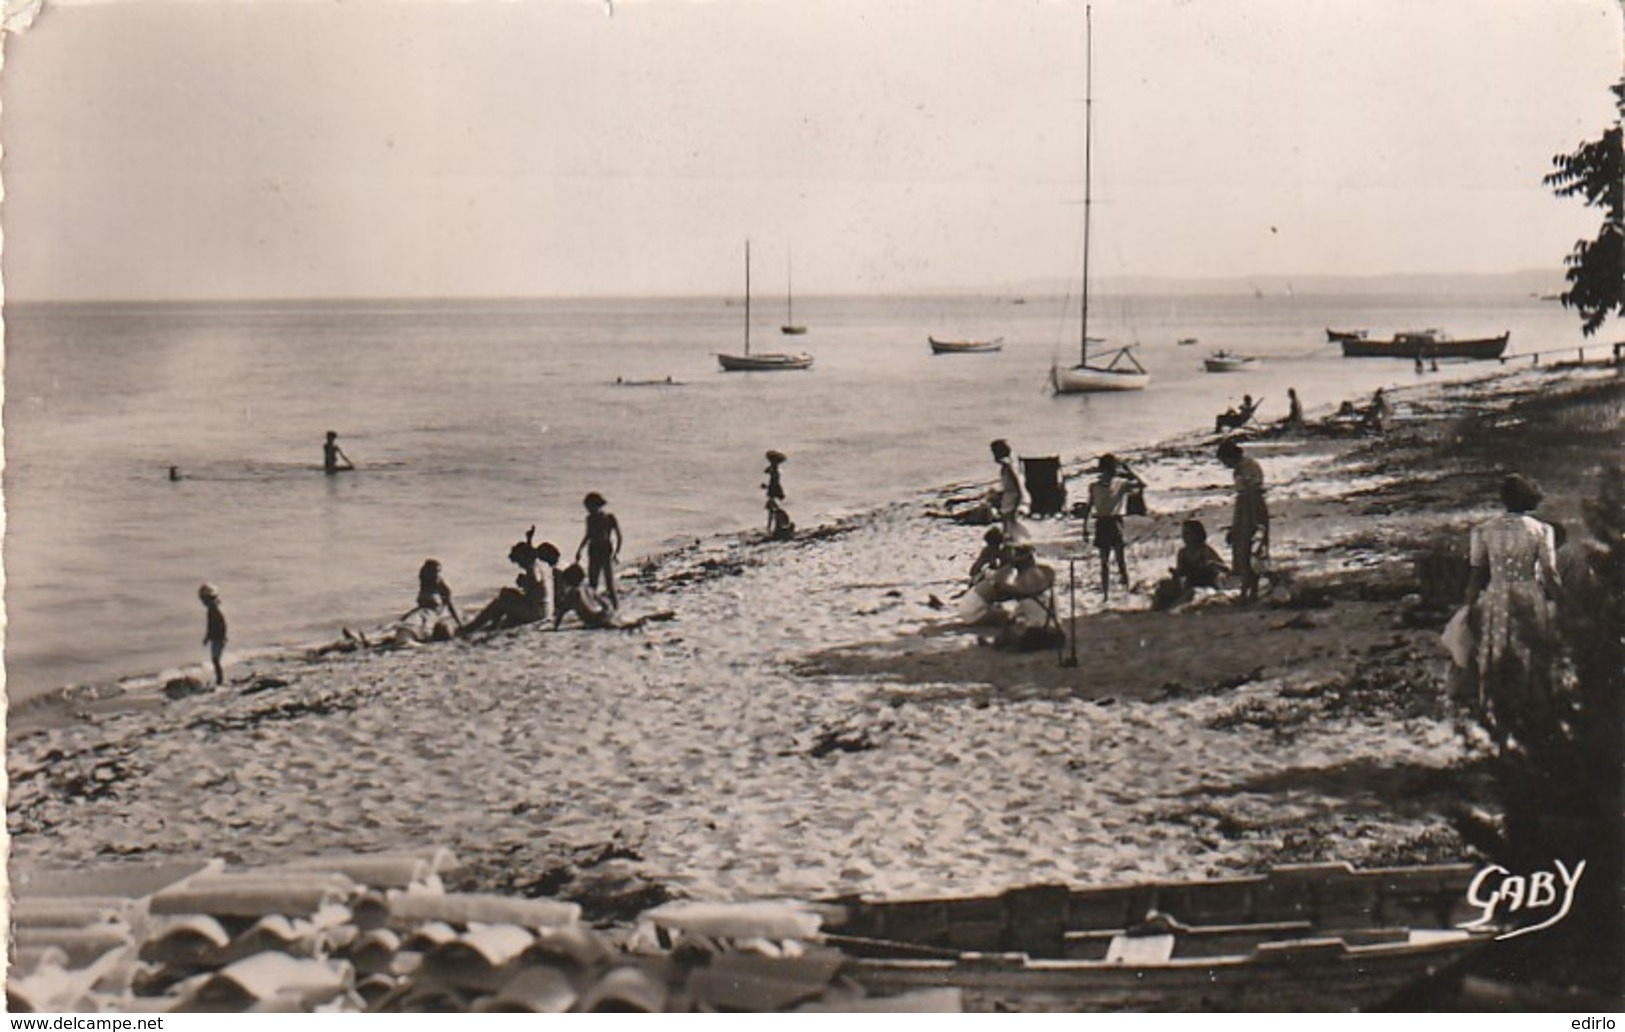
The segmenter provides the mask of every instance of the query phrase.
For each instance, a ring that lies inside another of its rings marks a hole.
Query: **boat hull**
[[[807,327],[800,325],[785,325],[781,327],[781,334],[796,336],[807,334]]]
[[[736,355],[718,353],[717,357],[722,370],[727,372],[742,371],[788,371],[809,369],[813,362],[812,356],[805,353],[796,354],[768,353],[752,355]]]
[[[1209,357],[1204,360],[1204,366],[1207,372],[1217,373],[1236,372],[1244,371],[1253,367],[1256,363],[1256,359],[1249,357],[1224,356],[1226,357]]]
[[[992,340],[988,341],[972,340],[959,341],[941,340],[931,337],[927,337],[933,354],[981,353],[1002,351],[1002,340]]]
[[[1488,360],[1499,359],[1508,345],[1510,332],[1495,337],[1468,339],[1443,339],[1402,334],[1387,340],[1348,338],[1338,340],[1345,358],[1360,358],[1367,357]]]
[[[1053,366],[1051,372],[1052,387],[1055,394],[1095,393],[1131,391],[1144,389],[1150,382],[1149,374],[1139,370],[1105,368],[1089,366],[1061,367]]]
[[[1328,343],[1340,343],[1344,341],[1356,341],[1366,339],[1367,331],[1362,329],[1344,331],[1327,328],[1326,331]]]
[[[1212,880],[1085,888],[1041,884],[990,896],[908,901],[839,900],[842,918],[826,925],[827,940],[848,954],[842,972],[878,996],[941,987],[958,988],[967,1010],[1066,1011],[1286,1011],[1368,1010],[1382,1006],[1416,983],[1446,973],[1491,939],[1492,932],[1466,932],[1456,926],[1475,915],[1465,896],[1474,869],[1466,864],[1357,871],[1340,863],[1277,868],[1263,875]]]

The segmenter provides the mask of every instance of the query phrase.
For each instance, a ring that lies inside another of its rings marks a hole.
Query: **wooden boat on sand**
[[[1494,337],[1456,339],[1437,329],[1397,332],[1391,339],[1385,340],[1349,336],[1335,339],[1341,345],[1344,357],[1375,357],[1438,359],[1490,360],[1500,358],[1509,343],[1510,331]]]
[[[1002,349],[1003,337],[987,340],[943,340],[927,336],[933,354],[954,354],[996,352]]]
[[[1465,899],[1474,868],[1462,865],[1355,870],[1344,864],[1280,866],[1261,876],[1095,888],[1043,885],[1014,889],[995,896],[904,901],[837,900],[838,917],[824,919],[824,941],[848,954],[842,973],[878,996],[938,987],[957,987],[967,1010],[1329,1011],[1375,1009],[1422,980],[1446,974],[1492,937],[1490,933],[1456,927],[1477,914]]]

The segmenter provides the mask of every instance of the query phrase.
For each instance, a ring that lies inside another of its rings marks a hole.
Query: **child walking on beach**
[[[221,608],[218,593],[212,585],[206,583],[200,586],[198,593],[201,602],[207,610],[206,623],[206,633],[202,643],[208,647],[217,685],[223,684],[222,656],[227,640],[227,624]]]
[[[610,605],[618,609],[618,598],[614,575],[614,565],[622,545],[621,533],[616,517],[606,510],[607,500],[597,492],[590,492],[584,497],[583,504],[587,511],[584,535],[574,558],[578,564],[584,549],[588,558],[587,578],[589,585],[596,590],[602,574]]]

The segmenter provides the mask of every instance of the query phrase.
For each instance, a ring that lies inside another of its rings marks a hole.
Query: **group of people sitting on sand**
[[[990,446],[1001,477],[982,502],[990,525],[983,536],[983,547],[970,567],[967,588],[958,607],[959,620],[972,625],[1000,624],[1002,629],[994,644],[1019,648],[1047,648],[1064,644],[1065,636],[1055,612],[1053,568],[1038,561],[1018,517],[1022,495],[1007,442],[1000,439]],[[1204,594],[1236,588],[1241,601],[1256,600],[1268,555],[1269,519],[1262,468],[1232,436],[1219,442],[1216,458],[1233,472],[1235,495],[1228,538],[1232,553],[1229,563],[1209,544],[1207,528],[1200,519],[1188,518],[1181,523],[1181,542],[1172,569],[1153,589],[1152,608],[1165,611],[1181,607]],[[1084,522],[1084,543],[1093,545],[1100,557],[1100,592],[1109,599],[1114,568],[1123,588],[1129,587],[1124,517],[1147,514],[1143,493],[1147,483],[1125,462],[1109,452],[1098,459],[1086,499],[1071,511]]]

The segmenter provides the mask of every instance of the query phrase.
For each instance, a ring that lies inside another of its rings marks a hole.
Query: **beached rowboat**
[[[1499,358],[1508,346],[1510,331],[1495,337],[1456,339],[1437,329],[1398,332],[1389,340],[1377,340],[1364,337],[1343,337],[1335,340],[1341,345],[1344,357],[1386,357],[1401,358],[1490,360]]]
[[[1003,337],[989,340],[941,340],[928,336],[928,341],[934,354],[946,354],[994,352],[1002,349]]]
[[[1046,885],[1015,889],[996,896],[905,901],[838,900],[841,919],[825,918],[825,940],[850,956],[842,972],[877,995],[936,987],[958,988],[967,1010],[1215,1010],[1372,1010],[1422,980],[1448,972],[1490,939],[1489,934],[1455,927],[1474,914],[1465,897],[1474,870],[1466,864],[1355,871],[1343,863],[1279,867],[1265,875],[1196,882],[1161,882],[1099,889]]]

